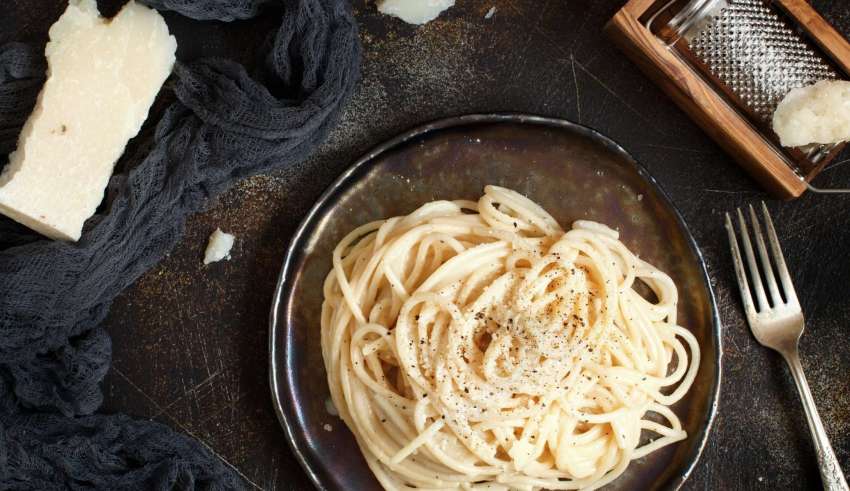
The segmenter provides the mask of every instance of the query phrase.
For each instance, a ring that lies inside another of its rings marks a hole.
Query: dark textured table
[[[686,489],[815,488],[820,485],[814,454],[792,379],[778,355],[756,344],[742,318],[722,221],[723,213],[745,204],[771,199],[604,37],[600,29],[623,2],[583,0],[464,0],[433,23],[417,29],[376,13],[373,3],[354,1],[364,47],[363,78],[338,127],[313,159],[275,175],[256,177],[237,186],[189,221],[184,239],[168,258],[117,299],[106,325],[113,337],[114,363],[105,383],[105,411],[120,411],[166,423],[197,438],[260,489],[310,489],[310,483],[290,451],[272,409],[267,380],[267,314],[284,249],[297,224],[320,193],[360,154],[393,135],[427,120],[473,112],[515,111],[567,118],[591,126],[616,140],[647,166],[681,210],[706,258],[723,320],[724,369],[719,413],[707,447]],[[802,342],[802,357],[820,412],[844,470],[850,473],[850,232],[847,210],[850,197],[810,195],[793,202],[769,201],[809,325]],[[249,61],[277,13],[272,9],[264,18],[231,24],[197,23],[172,15],[165,16],[180,45],[178,56],[184,60],[214,54]],[[65,6],[63,0],[4,0],[0,26],[0,43],[17,39],[43,43],[48,28]],[[201,260],[208,236],[217,227],[237,234],[232,260],[204,267]],[[844,0],[819,0],[814,6],[845,34],[850,34],[850,7]],[[817,180],[820,186],[850,185],[850,166],[841,158]],[[492,5],[497,11],[491,19],[483,18]]]

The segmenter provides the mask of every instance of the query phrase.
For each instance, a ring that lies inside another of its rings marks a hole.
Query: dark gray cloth
[[[117,415],[93,414],[103,401],[99,384],[110,367],[111,347],[108,335],[98,327],[116,296],[168,253],[180,238],[186,217],[239,179],[304,160],[326,136],[352,92],[359,75],[360,49],[355,22],[346,0],[278,0],[283,4],[282,23],[264,47],[269,51],[259,74],[252,79],[242,65],[219,58],[177,63],[171,83],[176,101],[165,110],[151,137],[134,154],[122,156],[122,173],[114,175],[103,210],[87,221],[78,244],[47,240],[0,216],[0,489],[224,489],[239,487],[240,481],[200,444],[161,425]],[[0,48],[0,162],[4,162],[33,106],[44,77],[43,48],[14,44]],[[262,10],[263,0],[144,0],[149,5],[200,20],[232,20],[252,17]]]

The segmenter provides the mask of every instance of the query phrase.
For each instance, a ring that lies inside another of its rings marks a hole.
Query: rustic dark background
[[[244,477],[249,487],[271,490],[309,489],[311,485],[291,453],[273,412],[267,380],[267,314],[284,249],[299,221],[326,186],[358,156],[385,139],[427,120],[473,112],[515,111],[567,118],[591,126],[619,142],[649,168],[682,212],[706,258],[723,319],[724,369],[719,413],[709,443],[686,489],[806,489],[820,486],[812,445],[793,383],[780,357],[755,343],[742,319],[722,222],[723,213],[741,205],[770,199],[602,35],[601,28],[624,0],[457,0],[458,5],[429,25],[417,29],[376,13],[372,3],[354,0],[364,48],[363,79],[339,126],[312,160],[273,175],[256,177],[241,183],[189,221],[184,240],[169,257],[118,298],[106,323],[114,344],[114,363],[104,385],[106,400],[103,411],[120,411],[161,421],[201,440]],[[850,473],[850,257],[847,207],[850,197],[810,195],[793,202],[769,201],[809,324],[802,343],[803,362],[822,417],[845,471]],[[181,61],[214,54],[253,63],[258,45],[280,14],[271,9],[260,19],[232,23],[199,23],[166,13],[166,18],[178,42]],[[0,0],[0,43],[16,40],[43,43],[49,26],[64,9],[64,0]],[[237,235],[232,260],[204,267],[201,260],[207,237],[218,226]],[[816,0],[813,5],[842,32],[850,35],[850,6],[843,0]],[[850,185],[850,167],[842,157],[817,180],[820,186]],[[497,11],[490,20],[483,17],[493,5]]]

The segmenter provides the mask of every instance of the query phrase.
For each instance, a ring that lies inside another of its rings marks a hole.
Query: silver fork
[[[754,337],[763,345],[779,352],[788,364],[801,398],[814,444],[824,489],[831,491],[848,491],[848,486],[817,411],[816,407],[800,362],[798,344],[804,329],[804,318],[767,207],[761,203],[771,254],[767,250],[756,212],[750,204],[749,211],[761,266],[760,273],[754,254],[746,221],[741,210],[737,210],[741,239],[757,302],[754,304],[747,276],[730,215],[726,214],[725,224],[728,234],[737,278],[747,319]],[[781,293],[775,277],[774,268],[778,274],[782,289]],[[770,294],[770,302],[765,291],[765,283]]]

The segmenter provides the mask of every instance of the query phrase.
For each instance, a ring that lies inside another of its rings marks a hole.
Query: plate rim
[[[442,129],[473,124],[502,123],[528,124],[569,129],[588,136],[624,157],[647,182],[657,191],[660,198],[673,213],[676,221],[683,231],[688,247],[698,260],[702,280],[707,290],[710,307],[715,350],[717,354],[714,372],[714,384],[711,388],[707,419],[698,435],[688,436],[699,439],[699,444],[685,467],[663,484],[663,489],[678,490],[691,475],[704,451],[717,416],[721,392],[723,352],[722,333],[722,324],[713,287],[703,255],[691,231],[678,208],[664,189],[641,162],[636,159],[618,143],[591,127],[565,119],[513,112],[475,113],[437,119],[414,127],[373,147],[344,170],[323,192],[300,222],[287,245],[271,305],[269,317],[269,382],[273,406],[279,423],[284,430],[289,447],[317,490],[329,490],[299,444],[291,404],[288,410],[283,403],[293,401],[292,385],[288,380],[284,384],[278,374],[276,337],[279,329],[288,330],[288,323],[279,316],[284,291],[292,287],[291,269],[306,233],[330,197],[346,185],[353,174],[382,154],[411,140]],[[285,391],[289,397],[286,401],[282,396]],[[287,350],[285,346],[281,350],[285,354]]]

